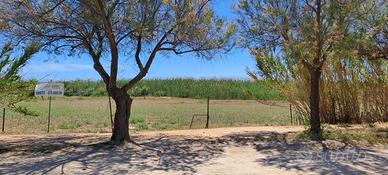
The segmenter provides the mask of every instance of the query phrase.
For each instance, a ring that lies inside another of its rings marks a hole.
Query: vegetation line
[[[209,79],[202,79],[198,80],[192,79],[150,79],[140,81],[134,88],[129,91],[129,95],[134,96],[154,96],[159,97],[163,96],[187,98],[203,99],[209,97],[212,99],[240,99],[245,100],[249,99],[268,100],[282,100],[282,96],[279,92],[270,82],[266,81],[253,82],[245,80]],[[66,90],[64,95],[68,96],[107,96],[104,81],[86,80],[75,80],[66,82],[65,83]],[[126,80],[122,80],[117,83],[123,84]]]

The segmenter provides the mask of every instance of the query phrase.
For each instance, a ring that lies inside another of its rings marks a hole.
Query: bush
[[[130,119],[130,124],[134,125],[136,130],[147,130],[148,128],[148,127],[145,120],[142,118],[134,118]]]
[[[39,113],[38,112],[33,110],[26,106],[16,106],[14,110],[25,115],[32,116],[39,116]]]
[[[73,122],[75,123],[60,123],[58,126],[58,128],[63,129],[74,129],[78,128],[82,126],[83,125],[78,122]]]

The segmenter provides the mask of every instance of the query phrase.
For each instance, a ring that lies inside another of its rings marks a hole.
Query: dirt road
[[[287,137],[290,133],[303,130],[303,127],[242,127],[240,128],[225,128],[201,130],[190,130],[155,132],[146,132],[132,133],[133,142],[121,147],[113,147],[106,143],[109,139],[109,134],[82,134],[60,135],[0,135],[0,174],[175,174],[228,174],[232,175],[241,174],[247,175],[262,174],[386,174],[388,170],[388,148],[357,147],[339,143],[339,147],[328,148],[325,142],[297,142]]]

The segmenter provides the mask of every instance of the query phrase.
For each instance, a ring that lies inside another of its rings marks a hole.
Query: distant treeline
[[[263,81],[253,82],[245,80],[208,79],[202,79],[198,80],[192,79],[152,79],[150,80],[143,80],[132,89],[129,93],[132,96],[163,96],[187,98],[204,98],[209,97],[213,99],[248,99],[271,100],[280,100],[282,98],[278,90],[267,81]],[[104,83],[102,81],[88,80],[76,80],[65,82],[65,96],[107,96],[107,94]],[[122,80],[118,84],[123,84],[128,81]]]

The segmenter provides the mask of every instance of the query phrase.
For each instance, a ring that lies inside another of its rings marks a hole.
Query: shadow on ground
[[[54,172],[74,174],[85,173],[90,173],[94,174],[108,172],[115,174],[126,174],[130,172],[141,172],[146,169],[148,172],[157,171],[164,171],[171,170],[185,172],[196,172],[194,167],[223,153],[221,148],[217,148],[215,144],[210,144],[211,140],[201,139],[183,139],[161,136],[157,139],[149,138],[143,138],[133,137],[134,142],[120,147],[114,147],[103,140],[108,140],[107,136],[103,138],[98,138],[91,136],[76,137],[68,136],[63,136],[57,138],[27,139],[14,142],[6,142],[0,144],[1,159],[0,168],[0,174],[28,174],[32,173],[43,174],[54,171]],[[72,170],[65,172],[65,166],[69,166]],[[78,141],[91,144],[75,143]]]
[[[272,133],[262,133],[248,133],[240,135],[230,135],[225,137],[230,139],[229,143],[234,143],[238,145],[249,145],[255,148],[257,152],[266,155],[265,158],[260,158],[255,161],[261,165],[276,167],[286,170],[294,170],[300,173],[329,174],[386,174],[388,170],[388,149],[382,149],[378,150],[370,148],[363,148],[350,145],[339,142],[339,145],[334,145],[324,141],[317,142],[313,141],[307,141],[303,142],[299,141],[295,141],[287,142],[286,134]]]
[[[61,174],[103,174],[107,173],[118,174],[146,174],[170,172],[177,172],[181,174],[196,174],[198,166],[205,165],[209,161],[223,155],[225,147],[243,147],[247,149],[255,149],[257,154],[265,158],[257,158],[255,163],[259,166],[267,166],[304,173],[331,174],[366,174],[370,173],[383,174],[387,171],[388,163],[387,152],[383,153],[370,149],[358,148],[347,145],[335,150],[328,149],[324,143],[310,142],[288,142],[285,134],[270,132],[257,132],[253,133],[232,134],[216,138],[206,138],[183,136],[170,136],[160,135],[153,137],[134,136],[133,142],[121,147],[112,147],[105,141],[110,139],[106,136],[83,135],[79,136],[56,136],[40,138],[25,138],[12,141],[1,141],[0,146],[0,174],[44,174],[48,173]],[[256,174],[260,174],[259,167]],[[350,154],[354,157],[349,159]],[[356,159],[353,155],[358,156]]]

